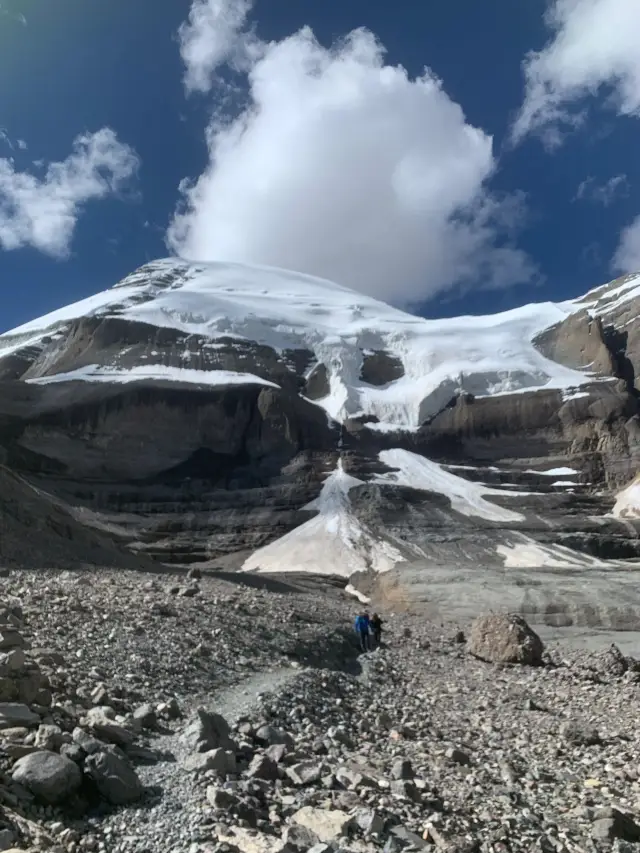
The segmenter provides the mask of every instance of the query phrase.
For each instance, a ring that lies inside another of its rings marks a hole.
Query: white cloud
[[[622,232],[619,245],[614,258],[613,266],[618,271],[626,273],[640,272],[640,215]]]
[[[530,53],[524,64],[526,89],[524,102],[513,128],[513,135],[516,142],[532,131],[545,133],[549,142],[560,142],[563,125],[574,125],[581,120],[579,102],[584,96],[593,95],[603,86],[612,87],[614,104],[619,113],[627,115],[640,115],[640,49],[637,42],[640,29],[640,2],[636,0],[554,0],[545,19],[555,34],[542,51]]]
[[[72,152],[64,161],[49,163],[42,178],[27,172],[16,171],[12,160],[0,158],[0,247],[6,251],[29,246],[56,257],[63,257],[68,253],[76,224],[84,204],[93,199],[99,199],[116,192],[135,174],[139,163],[136,153],[128,146],[119,142],[114,132],[106,127],[95,133],[79,136],[74,140]]]
[[[182,24],[178,32],[181,56],[186,68],[184,82],[188,92],[208,92],[212,86],[214,73],[219,66],[229,61],[240,67],[252,52],[253,40],[250,33],[242,32],[252,5],[252,0],[193,0],[188,21]]]
[[[581,200],[590,200],[601,204],[607,207],[612,204],[615,199],[622,196],[628,195],[629,189],[629,183],[626,174],[620,174],[611,178],[603,184],[597,184],[594,178],[590,176],[581,182],[576,193],[576,199]]]
[[[533,271],[525,255],[509,245],[504,227],[506,205],[487,193],[485,184],[495,169],[490,136],[466,122],[462,109],[450,99],[430,70],[413,80],[402,67],[384,64],[384,49],[367,29],[356,30],[330,49],[321,46],[307,27],[283,40],[260,45],[253,35],[253,61],[247,70],[248,106],[226,123],[214,118],[207,130],[210,163],[197,181],[181,185],[183,202],[168,231],[168,245],[181,256],[196,260],[222,259],[269,264],[327,277],[371,294],[403,303],[424,298],[460,284],[500,286],[529,279]],[[190,34],[202,57],[230,55],[219,48],[219,31],[215,31],[207,53],[212,28],[208,23]],[[212,62],[195,66],[206,70],[194,79],[206,87]],[[242,2],[239,13],[227,12],[226,21],[246,18],[247,6]],[[202,11],[203,2],[195,0],[189,25],[195,28],[194,9]]]

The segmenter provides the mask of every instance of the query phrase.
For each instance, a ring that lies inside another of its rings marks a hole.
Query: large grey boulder
[[[230,729],[228,723],[221,715],[199,708],[182,733],[181,738],[184,744],[193,752],[208,752],[215,749],[221,748],[225,750],[233,749],[234,745],[230,737]]]
[[[490,614],[477,618],[472,625],[467,645],[469,653],[482,660],[496,663],[541,665],[544,647],[540,638],[529,626],[524,619],[516,615]]]
[[[47,751],[33,753],[18,760],[12,769],[12,776],[14,780],[22,785],[38,799],[48,804],[56,804],[68,799],[81,785],[82,775],[77,765],[67,757]]]
[[[143,786],[135,771],[127,762],[110,752],[100,752],[89,756],[85,762],[85,772],[94,781],[101,796],[109,803],[113,805],[122,805],[139,800],[143,793]]]
[[[4,702],[0,702],[0,729],[5,729],[17,727],[34,727],[39,725],[41,721],[39,715],[31,711],[27,705],[19,703]]]

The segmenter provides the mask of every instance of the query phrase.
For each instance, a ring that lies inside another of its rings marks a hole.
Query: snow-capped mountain
[[[575,302],[534,304],[493,316],[426,321],[328,281],[272,268],[218,263],[194,266],[168,259],[146,265],[113,288],[35,320],[0,336],[0,367],[6,365],[28,382],[90,381],[128,382],[150,378],[215,385],[245,382],[279,383],[269,364],[254,363],[255,369],[226,369],[221,365],[237,361],[230,350],[246,351],[247,344],[268,348],[282,367],[290,352],[309,353],[306,362],[287,365],[304,383],[316,376],[314,399],[335,420],[368,415],[377,420],[377,428],[414,430],[464,392],[478,397],[540,389],[560,389],[569,394],[593,378],[593,373],[564,366],[546,357],[533,343],[538,335],[586,308],[598,313],[596,294],[592,303]],[[78,341],[78,324],[118,319],[129,325],[121,345],[97,348]],[[619,286],[615,304],[620,304],[640,289],[639,279]],[[70,339],[74,339],[75,357],[69,360]],[[167,331],[163,346],[159,330]]]
[[[532,566],[592,569],[611,559],[640,558],[640,542],[628,512],[613,512],[615,495],[640,469],[640,411],[635,377],[640,365],[640,276],[629,276],[568,302],[534,304],[493,316],[432,320],[413,316],[334,283],[283,270],[226,263],[191,265],[173,259],[149,263],[110,289],[0,335],[0,459],[44,494],[51,493],[80,521],[153,558],[172,563],[200,563],[256,571],[309,571],[355,577],[423,563],[444,570],[452,564],[495,571]]]

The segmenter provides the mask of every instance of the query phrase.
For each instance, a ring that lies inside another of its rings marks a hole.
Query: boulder
[[[278,778],[278,769],[277,764],[265,755],[256,755],[251,762],[247,772],[247,776],[252,779],[256,779],[272,781]]]
[[[231,750],[225,750],[221,748],[217,748],[203,753],[195,753],[187,758],[184,762],[183,767],[188,772],[203,772],[212,770],[222,774],[233,773],[236,769],[236,764],[235,753]]]
[[[0,650],[5,651],[13,649],[23,648],[27,645],[21,633],[12,626],[3,625],[5,626],[0,627]]]
[[[295,812],[291,819],[292,823],[310,830],[322,842],[328,843],[346,835],[355,825],[354,817],[338,809],[329,810],[305,806]]]
[[[63,741],[62,731],[59,726],[51,724],[43,725],[39,726],[35,736],[35,746],[39,749],[50,751],[59,751]]]
[[[223,831],[218,833],[218,841],[229,845],[240,853],[275,853],[281,849],[281,844],[280,839],[255,830],[246,829],[242,827],[234,826],[229,829],[227,833]]]
[[[107,706],[100,706],[89,709],[84,722],[100,739],[119,746],[127,746],[134,742],[134,734],[123,726],[115,721],[113,709]]]
[[[113,805],[123,805],[139,800],[143,792],[143,786],[135,771],[125,760],[110,752],[100,752],[89,756],[85,762],[85,772],[94,781],[101,796],[109,803]]]
[[[193,752],[207,752],[218,748],[227,749],[234,749],[234,744],[230,737],[230,729],[228,723],[221,715],[206,711],[202,708],[198,708],[191,720],[184,729],[181,736],[182,742]]]
[[[594,816],[594,821],[592,825],[592,836],[594,840],[599,841],[612,842],[615,838],[630,842],[640,842],[640,827],[632,817],[612,807],[605,807],[597,810]]]
[[[266,725],[259,728],[255,734],[255,739],[266,746],[283,745],[292,750],[294,746],[293,738],[288,733],[283,730],[273,726]]]
[[[9,728],[20,727],[33,727],[39,725],[40,721],[40,717],[29,709],[27,705],[18,703],[6,702],[0,702],[0,730]]]
[[[490,614],[478,618],[473,622],[466,648],[470,654],[482,660],[495,663],[537,665],[542,664],[543,644],[540,638],[529,626],[524,619],[516,615]]]
[[[327,770],[326,766],[321,763],[310,761],[303,761],[286,768],[286,774],[294,785],[299,786],[304,786],[318,783]]]
[[[77,765],[67,757],[48,751],[42,751],[33,753],[18,760],[13,768],[12,773],[13,780],[21,784],[38,799],[48,804],[56,804],[68,799],[80,786],[82,779],[81,773]]]

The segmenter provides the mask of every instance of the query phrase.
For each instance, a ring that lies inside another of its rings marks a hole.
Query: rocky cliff
[[[497,567],[518,563],[592,565],[594,561],[640,559],[636,521],[609,516],[616,493],[640,468],[640,428],[636,368],[640,339],[640,278],[627,277],[569,303],[526,306],[500,315],[432,321],[414,317],[332,283],[278,270],[225,264],[193,266],[175,261],[160,261],[141,268],[114,288],[0,336],[0,461],[84,523],[88,535],[108,536],[137,556],[168,562],[269,570],[319,570],[343,574],[400,567],[416,560]]]

